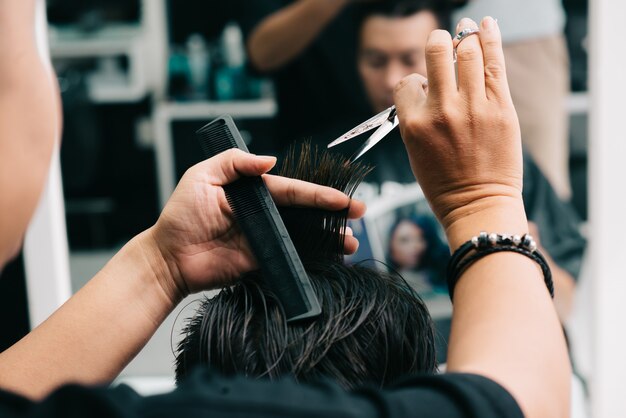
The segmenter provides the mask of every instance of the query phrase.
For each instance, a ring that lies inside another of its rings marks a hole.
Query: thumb
[[[401,126],[413,116],[419,114],[420,110],[427,98],[428,82],[426,78],[418,74],[411,74],[400,81],[395,88],[394,93],[394,101]]]
[[[268,172],[275,166],[277,159],[271,156],[259,156],[242,151],[238,149],[232,149],[221,153],[199,164],[199,169],[210,175],[210,182],[215,185],[226,185],[236,180],[241,177],[246,177],[259,176]]]

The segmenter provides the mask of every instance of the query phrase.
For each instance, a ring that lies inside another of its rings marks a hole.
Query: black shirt
[[[113,389],[67,386],[58,390],[39,403],[34,403],[18,396],[0,392],[0,416],[4,418],[57,418],[89,417],[126,418],[207,417],[216,418],[255,417],[292,418],[313,417],[372,418],[376,417],[397,418],[417,417],[424,418],[470,418],[523,417],[521,410],[511,395],[495,382],[477,375],[451,374],[410,378],[388,390],[364,389],[348,392],[328,381],[307,385],[300,385],[287,378],[274,382],[246,379],[241,377],[227,378],[206,370],[199,370],[170,394],[142,397],[127,386],[121,386]]]
[[[314,133],[338,123],[344,123],[347,119],[364,120],[369,117],[370,109],[357,72],[356,63],[357,32],[353,6],[347,6],[299,56],[278,70],[270,74],[275,84],[278,106],[278,152],[292,141],[310,137]],[[264,18],[294,2],[293,0],[246,0],[240,7],[237,19],[242,28],[246,40],[254,29]]]

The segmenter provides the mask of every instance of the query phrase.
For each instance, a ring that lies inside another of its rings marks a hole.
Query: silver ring
[[[458,48],[458,44],[468,37],[475,34],[477,34],[481,31],[477,28],[465,28],[455,36],[454,40],[457,41],[457,46]]]
[[[453,39],[453,43],[457,44],[453,46],[453,62],[456,63],[457,61],[457,49],[460,44],[462,41],[470,36],[478,34],[480,30],[476,28],[466,28],[459,32]]]

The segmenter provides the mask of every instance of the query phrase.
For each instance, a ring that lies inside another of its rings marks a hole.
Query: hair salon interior
[[[296,84],[284,71],[264,71],[250,59],[246,42],[255,21],[241,10],[255,9],[256,0],[221,2],[206,0],[47,0],[50,53],[61,93],[64,116],[62,146],[38,213],[21,255],[4,270],[0,284],[0,311],[6,331],[0,340],[0,351],[12,345],[85,283],[131,238],[154,223],[185,170],[204,158],[194,132],[215,118],[227,114],[233,116],[251,153],[283,155],[289,141],[308,139],[318,145],[328,143],[357,122],[378,112],[376,74],[386,65],[384,56],[332,53],[328,60],[351,70],[325,77],[319,73],[333,71],[325,66],[301,72],[319,94],[297,98],[292,90]],[[613,383],[609,362],[596,361],[620,352],[601,348],[618,342],[609,327],[620,327],[621,320],[603,330],[597,325],[613,311],[601,311],[610,283],[601,283],[587,244],[611,229],[597,205],[619,203],[602,185],[600,154],[610,154],[609,145],[595,144],[593,105],[604,106],[592,93],[610,91],[601,73],[616,51],[604,51],[590,37],[590,28],[602,26],[600,12],[593,13],[595,0],[564,0],[559,3],[561,24],[548,43],[525,39],[524,31],[539,30],[553,18],[547,10],[524,11],[520,16],[534,15],[533,22],[515,20],[516,11],[496,16],[501,27],[511,26],[510,39],[505,41],[509,78],[524,135],[537,136],[526,148],[546,183],[523,184],[533,196],[539,223],[553,224],[554,229],[575,228],[569,235],[561,230],[541,236],[574,276],[576,291],[565,322],[575,369],[572,417],[612,418],[610,401],[590,396],[594,387],[606,388]],[[385,178],[370,177],[357,193],[371,208],[363,223],[353,227],[362,242],[363,258],[382,257],[401,270],[401,249],[393,249],[394,232],[404,217],[412,219],[418,230],[424,199],[417,191],[414,200],[406,199],[407,190],[415,190],[397,173]],[[185,320],[197,307],[198,296],[191,296],[167,319],[144,349],[118,379],[147,394],[168,390],[174,386],[174,353]],[[451,22],[464,14],[481,13],[476,0],[457,7],[449,6],[437,24],[452,31]],[[553,115],[563,113],[562,126],[548,127],[548,135],[564,137],[560,145],[546,145],[541,135],[541,114]],[[354,46],[369,41],[366,16],[350,21]],[[424,276],[405,254],[407,281]],[[431,309],[445,316],[449,307],[434,296]],[[347,76],[356,86],[338,91],[331,87]],[[328,31],[336,36],[349,29],[338,21],[329,25]],[[529,62],[550,75],[537,77],[524,68]],[[46,252],[45,263],[29,263],[29,257]],[[330,125],[343,117],[337,110],[351,107],[355,112],[345,112],[345,124]],[[392,172],[394,163],[382,163],[381,173]],[[603,263],[603,246],[595,248],[598,263]],[[442,233],[432,230],[430,244],[440,240]],[[504,2],[512,8],[525,8],[525,2]],[[601,63],[593,74],[592,56]],[[309,125],[300,124],[296,117],[308,117]],[[299,67],[308,66],[304,58]]]

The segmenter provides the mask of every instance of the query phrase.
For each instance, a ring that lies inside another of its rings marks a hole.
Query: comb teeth
[[[229,116],[219,118],[197,131],[197,136],[199,140],[202,150],[207,158],[212,157],[229,149],[236,148],[243,150],[245,153],[249,151],[234,122]]]
[[[236,218],[246,217],[269,209],[263,195],[259,191],[264,181],[259,177],[244,177],[224,187],[227,200]]]
[[[264,185],[260,177],[256,178],[242,178],[224,187],[227,200],[233,212],[236,217],[245,217],[269,209],[263,195],[259,191]],[[229,120],[220,118],[199,130],[197,133],[202,150],[206,156],[213,156],[230,149],[237,148],[248,151],[242,138],[240,138],[235,126],[230,126]],[[233,132],[238,136],[234,137]]]
[[[200,140],[200,144],[205,155],[215,155],[237,146],[236,142],[231,132],[224,120],[219,120],[214,124],[210,125],[198,131],[198,136]]]

